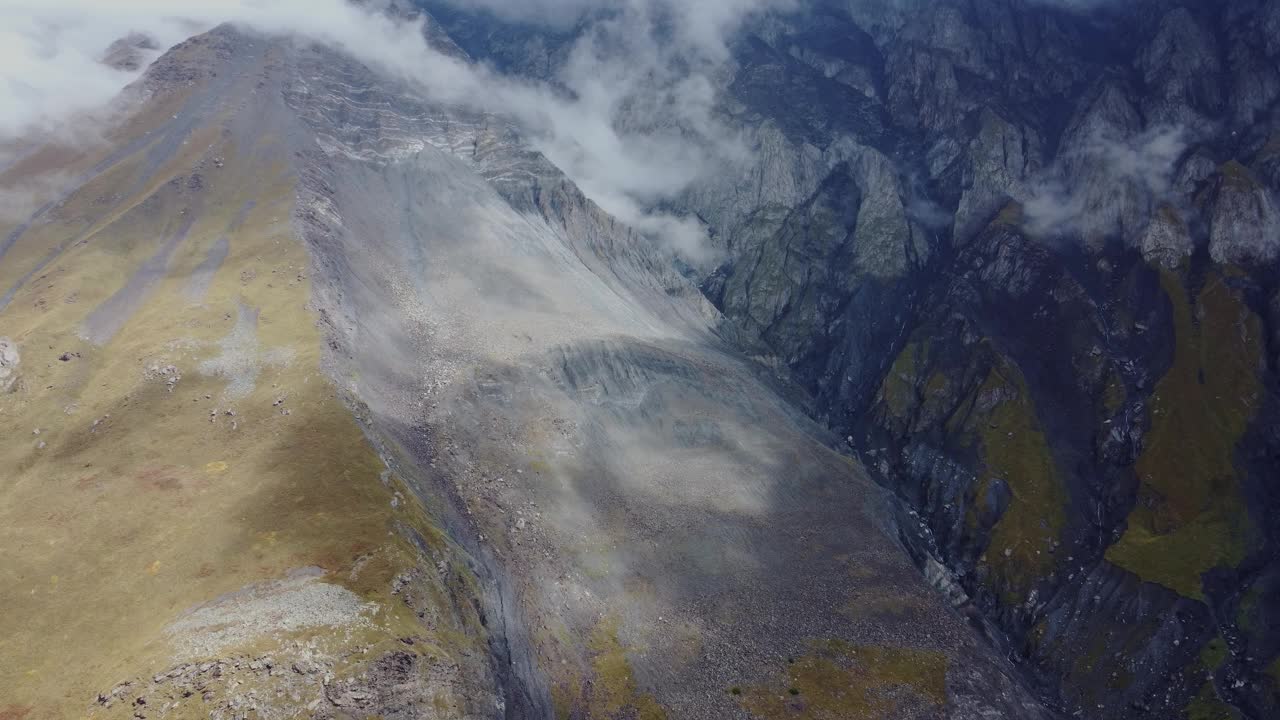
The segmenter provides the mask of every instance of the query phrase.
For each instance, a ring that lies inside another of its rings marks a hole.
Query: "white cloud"
[[[744,152],[735,135],[717,121],[713,111],[717,82],[728,60],[727,40],[753,12],[790,6],[794,0],[716,0],[694,3],[671,0],[534,0],[514,4],[489,0],[456,0],[510,17],[547,18],[555,22],[577,22],[590,11],[601,10],[583,32],[558,80],[569,92],[496,73],[485,66],[467,63],[428,47],[420,27],[342,0],[183,0],[0,0],[0,146],[41,133],[80,140],[111,100],[135,76],[98,62],[112,42],[134,31],[152,36],[165,48],[221,22],[236,22],[270,34],[285,34],[338,47],[365,62],[420,86],[433,99],[507,115],[522,127],[544,153],[607,210],[683,249],[695,248],[696,222],[650,214],[646,209]]]
[[[1065,152],[1058,162],[1032,186],[1030,195],[1023,205],[1027,228],[1038,235],[1065,235],[1111,231],[1121,220],[1120,215],[1138,209],[1145,215],[1159,202],[1170,200],[1173,175],[1178,161],[1189,145],[1187,130],[1166,125],[1124,138],[1109,132],[1096,132]]]

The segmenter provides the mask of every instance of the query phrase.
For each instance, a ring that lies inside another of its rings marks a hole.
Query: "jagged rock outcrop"
[[[16,345],[8,338],[0,338],[0,392],[7,392],[13,387],[17,380],[17,369],[20,362],[20,356]]]
[[[153,56],[160,51],[156,41],[147,35],[136,33],[131,34],[116,41],[110,45],[103,55],[101,62],[114,69],[130,72],[137,72],[143,68],[149,56]]]
[[[1143,257],[1150,263],[1170,269],[1174,269],[1192,255],[1194,247],[1189,228],[1177,210],[1168,204],[1160,206],[1151,218],[1140,240],[1140,246]]]
[[[1209,219],[1210,225],[1209,250],[1214,261],[1224,264],[1263,264],[1271,262],[1280,256],[1280,211],[1270,190],[1258,181],[1252,173],[1238,162],[1232,161],[1223,165],[1211,182]]]
[[[1217,39],[1211,29],[1197,20],[1190,9],[1178,6],[1160,17],[1158,29],[1146,47],[1138,53],[1136,63],[1147,89],[1143,99],[1143,112],[1148,124],[1203,128],[1207,117],[1218,115],[1222,111],[1223,95],[1218,79],[1222,63]]]
[[[983,109],[977,114],[978,130],[964,148],[957,153],[963,168],[960,181],[963,189],[954,218],[954,237],[960,242],[965,242],[990,221],[1011,200],[1026,201],[1031,193],[1031,184],[1037,180],[1043,167],[1043,150],[1041,138],[1031,127],[1013,125],[990,109]],[[950,159],[944,163],[931,163],[930,171],[937,176],[944,176],[950,163]],[[933,154],[937,154],[948,146],[955,146],[955,140],[942,139]]]

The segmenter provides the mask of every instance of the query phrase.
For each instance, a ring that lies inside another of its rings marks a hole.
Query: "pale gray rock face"
[[[159,53],[160,49],[155,40],[145,34],[133,33],[113,42],[103,54],[101,62],[114,69],[132,72],[141,70],[149,58],[153,58]]]
[[[810,49],[792,45],[788,51],[792,56],[821,72],[823,76],[854,88],[869,98],[876,98],[880,93],[871,69],[850,62],[841,58],[824,55]]]
[[[713,177],[710,182],[698,183],[687,192],[684,202],[695,208],[711,227],[718,241],[725,245],[732,246],[740,243],[738,236],[753,214],[762,208],[775,207],[790,208],[798,204],[813,193],[838,157],[810,144],[791,141],[776,124],[766,121],[748,131],[743,143],[750,150],[749,162],[735,167],[729,172]]]
[[[931,249],[922,229],[913,226],[908,218],[904,202],[905,191],[900,182],[897,170],[888,158],[873,149],[865,149],[855,152],[850,164],[856,184],[862,196],[857,212],[857,219],[852,238],[855,268],[869,276],[883,278],[900,278],[905,276],[913,263],[921,264],[928,261]]]
[[[766,339],[774,348],[797,348],[792,352],[803,352],[815,327],[824,323],[823,307],[831,301],[827,297],[847,288],[853,277],[853,250],[849,247],[851,218],[847,207],[858,203],[858,191],[851,173],[845,171],[828,180],[814,198],[796,211],[759,219],[765,233],[751,253],[743,256],[742,267],[734,272],[725,287],[723,304],[726,314],[755,336]],[[827,285],[835,286],[824,292]]]
[[[888,89],[888,107],[894,116],[909,127],[916,126],[929,129],[949,128],[960,122],[966,113],[974,107],[972,99],[963,96],[955,65],[949,55],[929,49],[904,46],[896,52],[891,52],[887,60],[887,73],[893,79]]]
[[[1204,182],[1216,172],[1217,166],[1212,157],[1203,151],[1198,150],[1193,152],[1183,160],[1174,178],[1173,190],[1177,197],[1188,199],[1193,197]]]
[[[1108,238],[1131,237],[1140,232],[1149,214],[1152,200],[1140,177],[1116,174],[1113,162],[1114,149],[1142,131],[1142,119],[1129,99],[1133,93],[1112,82],[1103,82],[1082,106],[1065,134],[1059,154],[1067,188],[1071,189],[1079,206],[1074,212],[1079,234],[1090,248],[1099,248]]]
[[[1246,2],[1232,5],[1227,11],[1234,21],[1228,26],[1226,47],[1231,86],[1229,105],[1231,119],[1238,126],[1246,126],[1265,119],[1267,111],[1280,95],[1280,43],[1276,39],[1280,26],[1280,10],[1275,2]]]
[[[1191,255],[1193,249],[1193,242],[1187,224],[1173,207],[1164,204],[1156,211],[1141,238],[1140,247],[1143,257],[1152,264],[1171,269],[1175,268]]]
[[[842,137],[823,150],[807,143],[795,144],[774,124],[766,122],[750,133],[751,163],[697,185],[683,200],[696,209],[714,230],[718,240],[731,250],[749,245],[746,234],[759,233],[758,213],[769,208],[792,208],[809,198],[833,169],[846,162],[864,193],[854,235],[858,269],[877,276],[901,276],[907,269],[908,255],[929,256],[922,231],[912,228],[906,207],[906,194],[896,165],[881,153]]]
[[[1136,63],[1149,90],[1143,104],[1147,124],[1200,125],[1204,123],[1202,114],[1219,111],[1223,99],[1219,78],[1221,70],[1220,52],[1214,35],[1199,23],[1186,8],[1177,8],[1167,13],[1161,20],[1158,31],[1150,43],[1138,56]]]
[[[1013,125],[990,109],[983,109],[979,117],[979,131],[964,150],[967,166],[963,181],[964,187],[955,216],[954,235],[959,242],[964,242],[984,226],[1010,199],[1021,201],[1026,199],[1030,191],[1028,186],[1042,169],[1042,143],[1037,133],[1031,128]]]
[[[1132,91],[1111,80],[1103,80],[1084,97],[1073,119],[1064,135],[1060,155],[1069,158],[1078,155],[1086,155],[1085,150],[1100,137],[1112,135],[1126,136],[1139,132],[1143,127],[1143,120],[1131,102]]]
[[[1247,264],[1254,265],[1272,262],[1280,255],[1280,215],[1273,194],[1245,168],[1235,163],[1229,163],[1221,169],[1217,178],[1210,218],[1211,223],[1209,249],[1214,261],[1225,264]]]
[[[20,357],[17,346],[10,338],[0,338],[0,392],[6,392],[12,388],[17,378],[17,369],[20,361]]]

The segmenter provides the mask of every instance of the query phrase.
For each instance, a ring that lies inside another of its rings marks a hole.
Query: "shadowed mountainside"
[[[821,0],[749,18],[717,83],[716,122],[745,145],[744,162],[701,178],[663,208],[699,218],[728,259],[717,267],[688,270],[726,319],[721,331],[811,396],[810,415],[841,438],[880,483],[903,501],[898,527],[924,573],[973,612],[1045,701],[1069,714],[1110,718],[1272,718],[1280,707],[1280,590],[1277,353],[1280,153],[1280,4],[1272,0],[1148,0],[1120,3],[1057,3],[1014,0]],[[527,77],[558,78],[586,26],[550,30],[457,9],[457,3],[423,1],[469,55]],[[642,109],[617,121],[631,128],[652,118]]]

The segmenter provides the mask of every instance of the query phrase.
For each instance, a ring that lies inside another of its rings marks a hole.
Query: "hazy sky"
[[[735,133],[720,124],[712,110],[717,79],[728,61],[727,40],[755,13],[796,7],[800,0],[446,0],[455,4],[483,8],[508,18],[567,24],[594,10],[609,9],[580,37],[558,79],[571,95],[528,80],[503,76],[482,65],[467,64],[429,48],[418,25],[394,22],[374,9],[393,0],[365,0],[364,8],[339,0],[0,0],[0,154],[37,135],[90,143],[110,101],[136,75],[107,67],[99,61],[109,44],[134,31],[151,35],[163,49],[221,22],[236,22],[271,34],[284,34],[337,46],[369,64],[416,84],[435,99],[508,115],[524,128],[529,137],[591,197],[616,216],[691,252],[701,247],[697,223],[641,210],[678,193],[708,171],[720,170],[746,152]],[[659,23],[669,19],[674,33],[658,32]],[[616,122],[624,107],[628,115],[624,123]]]
[[[109,44],[131,32],[147,32],[165,48],[221,22],[237,22],[265,32],[291,35],[338,46],[364,61],[417,84],[436,99],[470,105],[511,116],[558,166],[565,170],[587,194],[623,220],[661,234],[675,244],[695,248],[700,230],[691,222],[644,213],[641,208],[679,192],[703,172],[742,151],[731,131],[718,125],[712,114],[713,78],[727,59],[726,40],[753,12],[790,6],[793,0],[549,0],[472,0],[504,15],[536,16],[567,23],[589,8],[609,7],[614,12],[591,28],[573,50],[559,82],[572,90],[572,96],[524,79],[504,77],[483,66],[464,64],[427,46],[417,25],[391,22],[385,15],[336,0],[0,0],[0,145],[38,133],[82,141],[91,139],[105,107],[135,75],[106,67],[99,61]],[[649,112],[629,119],[626,132],[614,121],[624,101],[641,98],[629,105]],[[677,17],[675,36],[655,32],[661,17]]]

